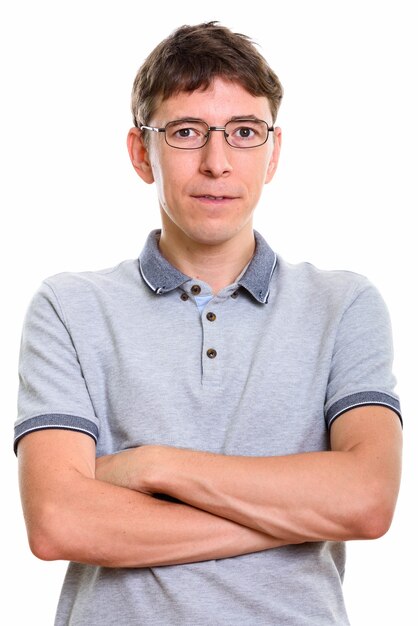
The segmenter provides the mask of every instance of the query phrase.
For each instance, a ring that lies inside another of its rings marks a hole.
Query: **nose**
[[[217,178],[227,175],[231,172],[232,168],[230,160],[232,148],[227,144],[223,130],[211,130],[210,133],[209,139],[205,145],[200,151],[201,155],[200,171],[206,175]]]

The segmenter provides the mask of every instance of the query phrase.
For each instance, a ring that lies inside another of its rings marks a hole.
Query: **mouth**
[[[237,198],[234,196],[219,195],[203,194],[199,194],[197,195],[193,195],[192,197],[198,200],[205,202],[222,202],[234,200]]]

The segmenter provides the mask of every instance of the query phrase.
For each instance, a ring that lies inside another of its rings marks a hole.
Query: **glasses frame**
[[[138,125],[141,131],[146,130],[159,133],[164,133],[165,142],[169,146],[175,149],[186,150],[197,150],[202,148],[209,142],[211,131],[219,131],[223,132],[226,143],[232,148],[241,149],[251,149],[259,147],[263,145],[268,141],[269,133],[274,131],[274,126],[269,126],[266,121],[256,118],[235,118],[230,120],[223,126],[211,126],[204,121],[190,118],[187,118],[168,122],[164,127],[156,127],[143,124]],[[204,124],[207,128],[207,133],[204,135],[205,139],[204,143],[198,147],[187,147],[175,146],[169,143],[167,139],[166,130],[168,126],[179,122],[189,123],[196,122]],[[267,129],[267,134],[265,140],[259,144],[251,146],[240,146],[232,145],[228,140],[229,135],[226,131],[226,126],[231,122],[261,122],[265,124]]]

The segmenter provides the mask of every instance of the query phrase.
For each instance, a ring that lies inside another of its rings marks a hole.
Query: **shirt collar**
[[[163,257],[159,249],[158,243],[161,231],[156,229],[149,234],[139,258],[139,270],[143,279],[150,289],[157,294],[163,294],[177,288],[191,279],[173,266]],[[270,281],[277,263],[277,256],[259,233],[254,231],[256,246],[254,255],[243,275],[237,281],[238,285],[244,288],[260,303],[267,303],[268,299]]]

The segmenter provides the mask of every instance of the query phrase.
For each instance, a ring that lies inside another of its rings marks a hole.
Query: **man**
[[[345,540],[380,537],[390,526],[399,486],[401,457],[400,409],[392,375],[390,326],[385,306],[375,289],[364,277],[347,272],[323,272],[308,264],[290,265],[275,254],[251,223],[264,184],[273,178],[280,153],[281,131],[274,125],[282,94],[280,82],[248,38],[213,23],[178,29],[152,52],[135,77],[132,102],[135,126],[128,134],[128,150],[135,170],[146,183],[155,183],[161,214],[161,230],[151,233],[139,258],[99,272],[67,273],[48,278],[34,297],[25,322],[21,355],[20,411],[15,434],[20,468],[22,500],[31,548],[38,558],[71,560],[57,611],[56,624],[185,624],[348,625],[342,594]]]

